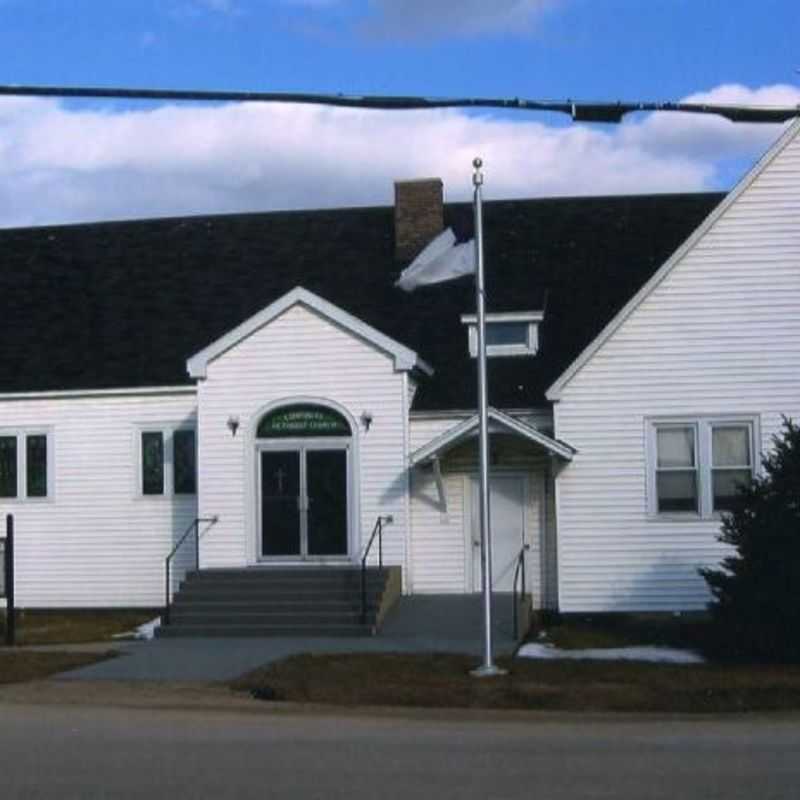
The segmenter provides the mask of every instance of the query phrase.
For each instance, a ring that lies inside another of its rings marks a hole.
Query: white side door
[[[490,502],[492,537],[492,584],[494,591],[512,592],[514,573],[520,550],[525,543],[526,476],[518,474],[492,475],[490,488],[491,494]],[[472,483],[472,506],[471,523],[473,591],[482,591],[482,566],[480,540],[479,484],[476,478]]]

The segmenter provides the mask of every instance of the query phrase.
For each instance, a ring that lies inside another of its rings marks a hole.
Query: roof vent
[[[395,207],[394,211],[395,231],[395,260],[403,262],[410,261],[436,236],[444,229],[443,212],[443,184],[440,178],[430,178],[395,182]]]
[[[535,356],[539,349],[539,325],[544,318],[544,311],[524,311],[520,312],[510,312],[490,313],[486,314],[486,345],[487,357],[512,356]],[[475,315],[462,315],[461,322],[467,326],[469,352],[473,358],[477,356],[477,320]]]

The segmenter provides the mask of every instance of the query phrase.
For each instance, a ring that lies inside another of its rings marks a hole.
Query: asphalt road
[[[732,718],[718,720],[538,719],[519,721],[437,718],[315,716],[310,714],[163,711],[9,704],[0,706],[0,796],[5,800],[125,798],[216,798],[324,798],[435,799],[504,798],[637,798],[769,799],[798,797],[800,775],[800,719]]]

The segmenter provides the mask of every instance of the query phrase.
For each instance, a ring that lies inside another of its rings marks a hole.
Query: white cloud
[[[369,0],[374,16],[365,26],[366,31],[388,38],[409,38],[424,36],[472,35],[503,32],[520,33],[529,30],[538,16],[548,7],[553,5],[557,0],[453,0]]]
[[[524,34],[530,31],[545,10],[555,5],[563,4],[566,0],[458,0],[369,0],[359,3],[348,0],[276,0],[282,4],[320,12],[346,9],[354,14],[354,28],[369,36],[383,39],[402,40],[425,38],[441,38],[503,33]]]
[[[479,153],[485,161],[487,198],[700,190],[717,186],[720,164],[731,158],[754,159],[777,137],[781,126],[734,125],[721,120],[685,115],[651,115],[618,127],[584,126],[550,127],[531,117],[474,116],[456,111],[376,112],[303,106],[248,104],[207,107],[169,105],[154,109],[120,112],[70,109],[55,101],[6,98],[0,101],[0,226],[6,226],[183,214],[390,203],[394,179],[434,175],[443,177],[449,199],[466,199],[470,193],[471,159]],[[742,87],[721,87],[694,99],[794,105],[800,101],[800,90],[779,86],[753,90]]]
[[[667,113],[649,115],[643,124],[625,129],[626,142],[661,154],[679,153],[697,159],[741,158],[766,149],[775,137],[775,125],[733,123],[719,116]],[[682,99],[686,103],[729,105],[790,107],[800,105],[800,88],[787,85],[775,85],[753,89],[739,84],[725,84],[706,92],[696,93]]]

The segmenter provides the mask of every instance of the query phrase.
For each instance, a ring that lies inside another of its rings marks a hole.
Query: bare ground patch
[[[499,660],[510,671],[506,676],[477,680],[468,674],[478,661],[473,657],[444,654],[338,654],[334,655],[297,655],[248,673],[230,684],[233,689],[271,700],[351,706],[377,705],[409,707],[511,709],[559,711],[598,711],[704,713],[791,710],[800,709],[800,667],[748,665],[677,665],[610,662],[539,662],[529,659]]]

